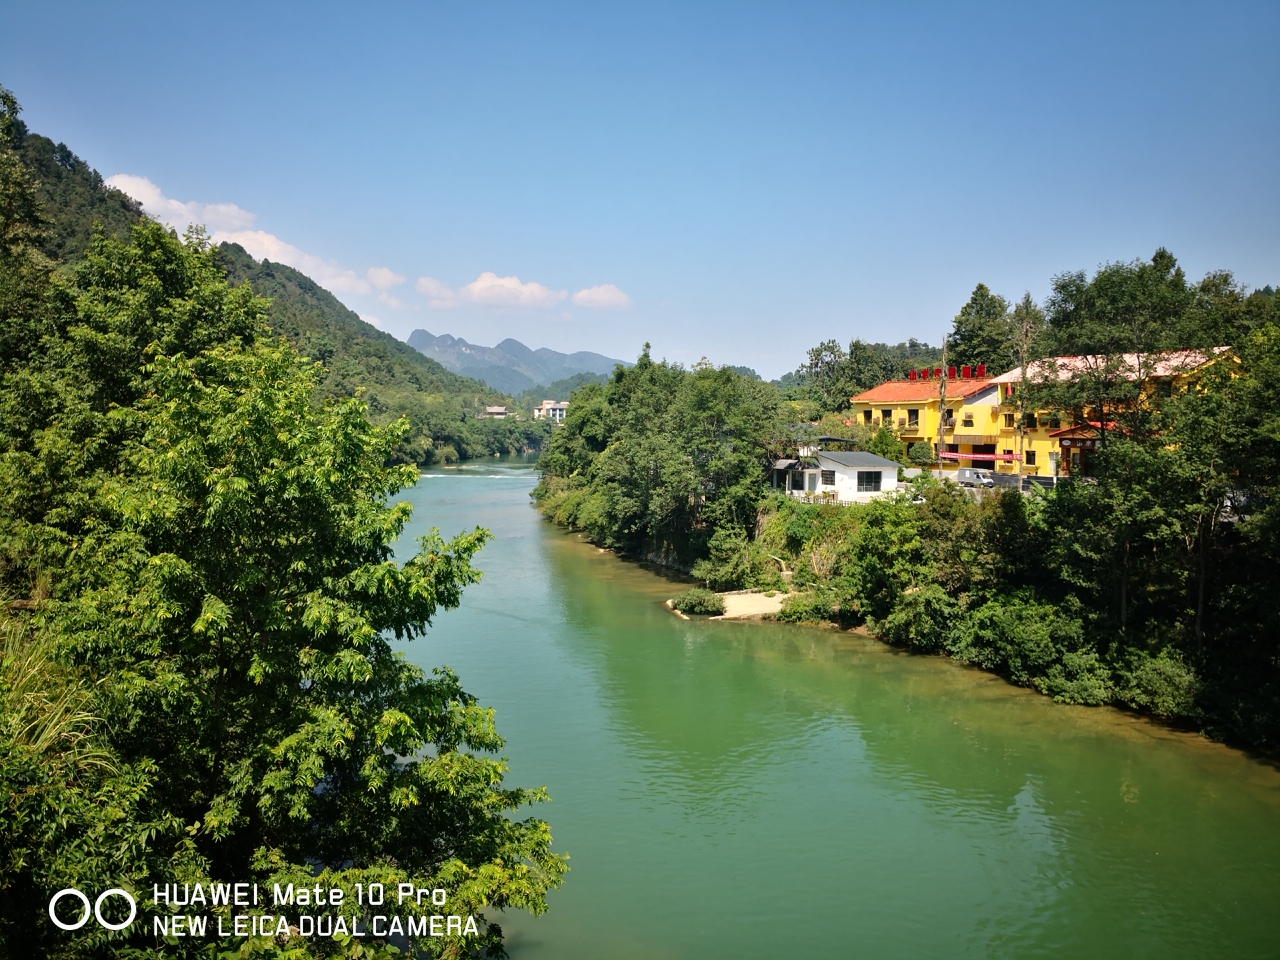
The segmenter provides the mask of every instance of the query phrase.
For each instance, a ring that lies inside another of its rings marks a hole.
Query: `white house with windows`
[[[816,451],[798,460],[782,460],[775,463],[771,474],[773,486],[799,498],[825,499],[843,502],[867,502],[877,496],[895,493],[898,488],[899,463],[865,452]]]
[[[562,402],[549,399],[545,399],[533,409],[533,419],[547,419],[559,423],[563,422],[569,405],[568,402]]]

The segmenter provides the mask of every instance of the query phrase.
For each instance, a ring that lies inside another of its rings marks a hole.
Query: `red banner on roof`
[[[942,451],[937,454],[940,459],[951,460],[967,460],[989,462],[1001,462],[1020,461],[1024,458],[1019,454],[968,453]]]

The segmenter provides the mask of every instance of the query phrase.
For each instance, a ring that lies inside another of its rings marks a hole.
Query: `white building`
[[[843,502],[867,502],[880,495],[891,494],[898,490],[898,471],[901,465],[888,459],[864,452],[817,451],[799,460],[782,460],[775,463],[772,474],[774,488],[785,490],[789,495],[800,498],[825,499]]]
[[[534,407],[533,412],[534,419],[549,419],[558,423],[563,422],[568,406],[568,402],[560,402],[545,398],[541,403]]]

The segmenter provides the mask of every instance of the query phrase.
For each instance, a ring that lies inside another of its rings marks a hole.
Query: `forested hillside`
[[[31,133],[20,119],[15,118],[11,126],[10,145],[35,182],[35,196],[42,214],[49,223],[39,247],[46,256],[59,261],[72,261],[83,255],[89,246],[95,223],[100,224],[107,233],[118,238],[127,236],[129,228],[143,218],[141,206],[126,194],[105,184],[101,175],[62,143],[55,143],[46,137]]]
[[[401,453],[407,460],[424,464],[538,447],[548,429],[546,425],[512,420],[476,420],[486,405],[511,403],[504,395],[475,380],[451,372],[400,340],[371,326],[307,276],[285,264],[255,260],[238,244],[221,244],[215,256],[232,283],[249,282],[256,294],[270,298],[269,321],[273,330],[287,338],[303,354],[325,365],[316,389],[319,397],[346,398],[361,390],[375,422],[388,422],[404,415],[412,429]]]
[[[233,283],[249,282],[256,294],[272,299],[267,319],[273,331],[285,337],[304,355],[324,364],[316,389],[316,398],[346,399],[361,391],[373,421],[382,425],[404,415],[412,427],[396,454],[403,461],[424,464],[540,447],[548,426],[512,420],[480,421],[475,416],[488,404],[511,403],[503,394],[475,380],[452,373],[399,340],[371,326],[304,274],[283,264],[256,261],[238,245],[221,245],[215,257]],[[40,241],[41,253],[70,267],[87,254],[96,224],[115,239],[126,239],[133,226],[146,220],[138,203],[120,191],[106,185],[100,174],[63,144],[29,131],[11,108],[9,145],[33,184],[36,209],[46,222]]]

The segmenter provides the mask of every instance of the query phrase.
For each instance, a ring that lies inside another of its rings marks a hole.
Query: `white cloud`
[[[406,278],[385,267],[373,267],[366,271],[366,276],[372,285],[380,290],[387,290],[404,283]]]
[[[379,329],[383,329],[383,323],[379,318],[365,314],[359,314],[360,319]]]
[[[399,309],[405,306],[404,302],[398,298],[384,291],[378,293],[377,298],[378,302],[382,303],[395,309]]]
[[[231,203],[218,203],[206,204],[195,201],[183,202],[165,196],[158,186],[145,177],[126,174],[118,174],[108,178],[105,182],[139,201],[149,215],[181,232],[194,223],[203,224],[211,230],[242,230],[252,227],[256,215]]]
[[[522,283],[516,276],[498,277],[495,273],[486,271],[474,281],[462,287],[458,292],[463,299],[480,304],[496,306],[550,306],[564,299],[568,292],[552,290],[536,282]]]
[[[352,270],[345,268],[333,261],[328,261],[307,253],[271,234],[261,230],[231,231],[214,231],[211,237],[214,243],[229,242],[239,244],[256,259],[267,259],[288,265],[305,273],[322,286],[335,293],[369,294],[371,290],[370,283]]]
[[[496,307],[552,307],[567,297],[567,291],[550,289],[537,282],[522,282],[515,276],[499,277],[493,272],[488,271],[483,273],[474,281],[455,290],[443,282],[431,277],[419,277],[415,284],[416,289],[428,298],[429,305],[435,308],[450,308],[465,302]]]
[[[601,284],[580,290],[573,294],[572,301],[576,305],[593,309],[624,309],[631,306],[632,302],[629,296],[614,284]]]
[[[424,276],[418,278],[415,284],[416,290],[428,298],[429,306],[438,309],[442,309],[457,306],[459,302],[456,293],[441,281],[431,277]]]
[[[369,294],[374,289],[384,291],[404,282],[405,278],[384,267],[371,267],[363,276],[335,262],[312,255],[268,232],[253,228],[256,215],[230,203],[206,204],[194,201],[184,202],[165,196],[159,187],[145,177],[127,174],[116,174],[106,180],[108,184],[121,190],[140,202],[148,215],[178,230],[185,230],[191,223],[202,223],[211,230],[210,241],[237,243],[258,260],[269,259],[298,269],[332,292],[339,294]]]

